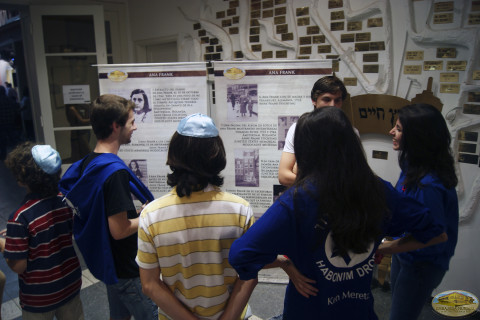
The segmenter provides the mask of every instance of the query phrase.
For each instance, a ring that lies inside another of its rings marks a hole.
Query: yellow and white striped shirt
[[[248,202],[239,197],[209,185],[202,191],[194,192],[188,197],[178,197],[174,189],[168,194],[152,202],[142,211],[139,221],[137,264],[143,269],[161,268],[162,279],[180,301],[194,313],[202,319],[215,319],[219,318],[226,306],[230,293],[237,278],[237,274],[228,261],[228,256],[231,244],[248,230],[254,221],[253,212]],[[159,319],[169,319],[164,315],[159,309]]]

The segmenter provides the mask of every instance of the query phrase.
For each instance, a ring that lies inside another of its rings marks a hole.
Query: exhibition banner
[[[131,144],[122,145],[118,154],[132,170],[147,186],[156,198],[163,195],[171,190],[166,181],[166,176],[170,169],[166,165],[168,145],[171,137],[176,130],[179,121],[188,115],[199,112],[208,115],[207,88],[207,71],[205,62],[190,63],[137,64],[103,65],[98,65],[100,94],[116,94],[136,103],[135,120],[138,129],[133,133]]]
[[[297,121],[300,115],[313,109],[310,93],[314,82],[324,76],[332,74],[332,60],[304,60],[278,61],[215,61],[213,65],[215,78],[215,105],[212,109],[212,117],[220,131],[227,152],[227,166],[223,173],[225,180],[223,189],[242,197],[251,203],[257,217],[261,215],[285,189],[278,181],[278,167],[287,132],[291,125]]]

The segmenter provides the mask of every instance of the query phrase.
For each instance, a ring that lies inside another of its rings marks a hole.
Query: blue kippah
[[[219,132],[211,118],[203,114],[199,113],[196,113],[183,118],[180,122],[177,128],[177,132],[181,135],[186,136],[200,138],[208,138],[215,137],[219,136]]]
[[[61,159],[59,153],[49,145],[35,145],[31,151],[33,158],[35,162],[42,170],[48,174],[53,174],[57,173],[60,169],[61,165]]]

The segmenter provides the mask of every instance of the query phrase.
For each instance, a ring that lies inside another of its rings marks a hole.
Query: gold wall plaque
[[[266,0],[262,2],[262,5],[263,9],[267,9],[272,8],[274,7],[274,3],[273,0]]]
[[[440,73],[440,82],[459,82],[459,74],[458,72],[456,73]]]
[[[339,65],[340,65],[338,60],[333,60],[332,63],[332,70],[333,72],[337,72],[341,71],[339,69]]]
[[[232,18],[232,23],[234,24],[238,24],[239,22],[239,16],[235,16],[233,17]]]
[[[312,37],[310,36],[306,36],[304,37],[300,37],[299,40],[299,44],[302,45],[307,45],[312,44]]]
[[[207,53],[211,53],[215,51],[215,47],[213,46],[207,46],[206,45],[205,50]]]
[[[355,40],[355,35],[353,34],[341,34],[341,42],[343,43],[350,42],[354,42]]]
[[[233,9],[228,9],[227,12],[227,16],[232,16],[236,15],[236,8],[231,8]]]
[[[286,17],[284,16],[279,16],[274,18],[274,23],[275,25],[284,24],[286,23]]]
[[[258,52],[262,51],[262,44],[254,44],[256,45],[252,45],[251,48],[253,52]]]
[[[475,80],[480,80],[480,70],[474,70],[472,74],[472,79]]]
[[[200,30],[198,30],[198,35],[199,37],[203,37],[206,36],[206,30],[202,29]]]
[[[343,0],[329,0],[328,3],[328,8],[330,9],[339,8],[343,7]]]
[[[250,22],[250,26],[253,27],[259,27],[260,25],[259,20],[257,19],[251,19]]]
[[[287,0],[275,0],[275,5],[277,5],[286,4]]]
[[[468,114],[472,114],[479,115],[480,113],[480,104],[464,104],[463,109],[463,113]]]
[[[424,51],[407,51],[405,56],[405,60],[414,61],[420,61],[424,59]]]
[[[216,12],[216,18],[219,19],[225,18],[226,14],[225,11],[218,11],[220,12]]]
[[[456,58],[456,53],[457,55],[456,48],[437,48],[436,55],[437,58]]]
[[[259,10],[255,11],[251,11],[251,17],[252,19],[256,19],[261,18],[261,11]]]
[[[317,26],[308,26],[306,30],[307,34],[308,35],[319,34],[320,32],[320,28]]]
[[[274,58],[273,57],[273,51],[263,51],[262,54],[262,59]]]
[[[382,27],[383,25],[383,18],[371,18],[367,20],[367,27],[371,28],[372,27]]]
[[[458,147],[458,151],[461,152],[472,153],[476,153],[476,144],[468,143],[459,143]]]
[[[480,92],[468,92],[468,102],[479,102],[480,104]]]
[[[255,3],[252,3],[251,6],[251,11],[254,11],[261,10],[261,3],[259,2]]]
[[[430,71],[443,70],[443,61],[439,60],[441,61],[424,61],[424,70],[426,71]]]
[[[442,14],[434,14],[433,19],[433,24],[444,24],[453,23],[453,13],[444,13]]]
[[[228,27],[232,25],[232,20],[230,19],[224,19],[226,20],[222,20],[222,27]]]
[[[290,41],[294,39],[294,37],[293,33],[285,33],[283,34],[282,35],[282,41]]]
[[[301,8],[296,8],[296,15],[297,17],[309,15],[309,7],[299,7]]]
[[[308,17],[301,17],[303,18],[298,18],[297,21],[297,26],[306,26],[310,25],[310,18]]]
[[[297,59],[304,59],[302,60],[310,59],[310,57],[308,56],[297,56]]]
[[[480,14],[469,14],[468,21],[468,25],[476,25],[480,24]]]
[[[474,164],[478,164],[478,155],[467,154],[463,153],[459,153],[458,156],[458,162]]]
[[[287,58],[287,50],[279,50],[277,51],[276,52],[276,58]]]
[[[277,25],[276,28],[276,33],[279,34],[283,34],[288,33],[288,24],[285,24],[281,25]]]
[[[476,11],[480,11],[480,1],[472,1],[471,6],[471,10],[472,12]]]
[[[260,42],[260,36],[258,35],[253,35],[255,36],[250,36],[250,41],[251,43],[255,43]]]
[[[200,23],[196,23],[194,24],[193,25],[193,29],[196,30],[201,29],[201,24]]]
[[[463,130],[458,132],[458,140],[469,141],[475,142],[478,141],[478,132],[467,131],[463,131]]]
[[[273,9],[271,10],[263,10],[262,13],[262,18],[270,18],[274,16],[274,14]]]
[[[434,12],[449,12],[454,10],[454,5],[453,1],[446,1],[442,2],[438,2],[434,3]]]
[[[201,37],[200,39],[202,44],[210,43],[209,42],[209,37]]]
[[[313,44],[325,43],[326,40],[325,35],[318,35],[316,36],[312,36],[312,40]]]
[[[229,8],[234,8],[239,7],[239,0],[233,0],[229,2]]]
[[[383,41],[379,41],[377,42],[370,42],[369,45],[369,50],[372,51],[381,51],[385,50],[385,42]]]
[[[379,71],[379,65],[377,64],[373,65],[363,65],[363,73],[378,73]]]
[[[331,53],[331,45],[319,45],[317,51],[318,49],[318,53]]]
[[[216,48],[216,50],[214,51],[219,52],[223,52],[223,46],[221,45],[217,45]]]
[[[350,21],[352,22],[347,22],[347,31],[358,31],[362,30],[362,21]]]
[[[244,58],[244,55],[242,51],[236,51],[234,52],[234,56],[236,59],[240,59]]]
[[[357,78],[344,78],[343,81],[344,85],[347,86],[357,86]]]
[[[460,91],[460,84],[440,84],[440,93],[454,94],[458,94]]]
[[[259,35],[260,33],[260,27],[251,27],[250,30],[250,35]],[[277,27],[278,29],[278,26]]]
[[[355,41],[359,42],[370,41],[371,39],[371,33],[369,32],[365,32],[367,33],[359,33],[355,34]]]
[[[372,150],[372,158],[377,159],[388,160],[388,152],[384,151]]]
[[[344,30],[344,25],[345,25],[344,21],[340,22],[331,22],[331,31],[339,31]]]
[[[343,10],[341,11],[332,11],[331,14],[331,18],[332,22],[334,20],[341,20],[345,19],[344,11]]]
[[[310,46],[302,46],[304,47],[300,47],[299,53],[303,55],[311,54],[312,52],[312,47]]]
[[[363,62],[378,62],[378,53],[365,53],[367,54],[363,54]]]
[[[447,65],[446,70],[449,71],[465,71],[466,69],[467,61],[447,61]]]
[[[209,40],[209,44],[211,45],[215,45],[219,44],[219,42],[218,38],[212,38]]]
[[[280,8],[275,8],[275,16],[277,16],[286,15],[287,11],[287,8],[285,7],[278,7]]]
[[[422,72],[422,66],[420,65],[404,65],[404,74],[421,74]]]
[[[370,49],[370,44],[368,43],[355,43],[355,51],[369,51]]]
[[[326,59],[338,60],[339,59],[339,55],[326,55]]]
[[[229,28],[229,34],[233,35],[234,34],[239,34],[239,28],[237,27],[233,27]]]

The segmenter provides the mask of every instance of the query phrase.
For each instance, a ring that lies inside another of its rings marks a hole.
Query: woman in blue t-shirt
[[[400,177],[396,185],[397,190],[417,200],[427,207],[438,222],[442,224],[448,236],[448,241],[434,246],[418,250],[394,255],[391,269],[392,301],[390,320],[417,319],[425,303],[431,296],[432,291],[438,286],[447,270],[457,242],[459,213],[458,212],[458,201],[455,187],[458,181],[454,170],[454,160],[450,146],[451,136],[441,112],[429,104],[414,104],[403,107],[399,112],[395,127],[390,132],[393,138],[393,149],[399,151],[399,164],[402,170]]]

